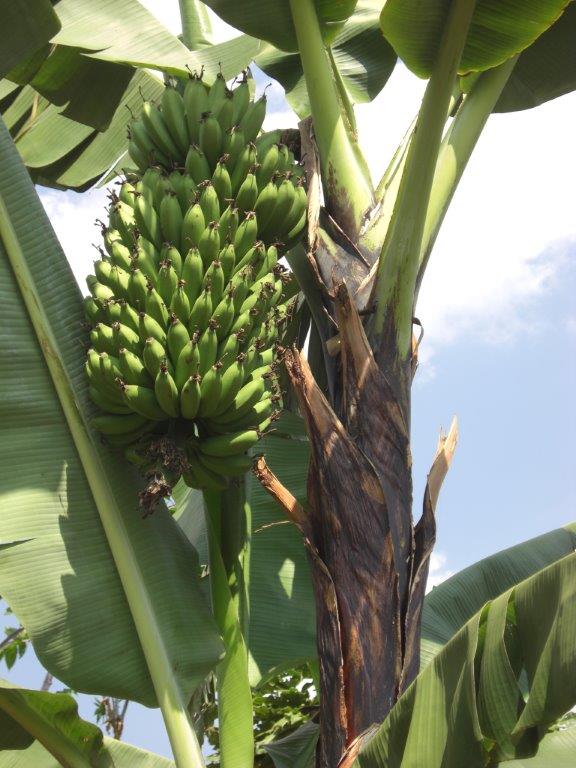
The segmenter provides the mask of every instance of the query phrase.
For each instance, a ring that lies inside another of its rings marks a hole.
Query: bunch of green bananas
[[[146,464],[146,446],[159,436],[173,435],[187,456],[179,471],[191,487],[223,489],[231,476],[241,475],[252,465],[247,453],[277,416],[282,401],[275,372],[278,344],[291,311],[294,293],[289,274],[278,261],[281,244],[295,240],[305,223],[306,197],[302,182],[294,183],[291,169],[298,169],[287,148],[266,141],[266,134],[235,152],[214,159],[192,144],[184,172],[154,166],[126,179],[111,197],[108,225],[103,225],[104,248],[87,283],[91,295],[85,299],[85,310],[92,327],[86,365],[92,399],[103,412],[92,423],[112,444],[127,446],[127,455],[137,463]],[[248,100],[239,107],[237,91],[246,92],[244,82],[234,92],[221,91],[234,116],[246,115],[252,106]],[[180,118],[182,137],[188,134],[191,98]],[[220,80],[208,91],[196,77],[191,82],[209,98]],[[206,147],[205,117],[201,143]]]

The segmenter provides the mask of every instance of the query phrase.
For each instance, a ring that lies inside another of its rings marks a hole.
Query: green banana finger
[[[158,402],[163,411],[169,416],[176,419],[180,415],[178,389],[175,382],[168,369],[167,364],[161,364],[154,385],[154,391]]]
[[[143,386],[127,384],[123,381],[120,384],[124,400],[131,410],[151,420],[166,420],[166,414],[160,406],[153,390]]]
[[[91,419],[91,425],[98,431],[106,435],[122,435],[132,432],[148,423],[146,418],[135,413],[125,415],[115,414],[101,414]]]
[[[223,476],[239,476],[243,475],[252,468],[254,459],[244,453],[237,454],[225,457],[215,457],[207,454],[200,450],[197,454],[199,462],[206,468]]]
[[[201,440],[199,444],[200,450],[205,454],[216,457],[226,457],[246,451],[254,445],[260,438],[259,432],[255,430],[245,430],[239,432],[209,437]]]

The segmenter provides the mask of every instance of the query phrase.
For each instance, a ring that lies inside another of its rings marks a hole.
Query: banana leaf
[[[54,11],[50,0],[0,0],[0,16],[2,23],[0,34],[0,77],[3,77],[20,62],[32,55],[46,43],[57,33],[61,25],[59,19]]]
[[[459,69],[461,74],[489,69],[524,51],[557,20],[571,0],[501,0],[496,5],[490,0],[478,0],[469,30]],[[451,6],[451,0],[387,0],[381,13],[381,24],[384,35],[407,66],[420,77],[430,77],[436,59],[449,10]]]
[[[249,35],[269,42],[276,47],[285,51],[297,51],[298,47],[290,7],[288,0],[245,0],[241,4],[235,0],[204,0],[224,21]],[[358,0],[314,0],[321,28],[325,42],[331,43],[345,22],[354,12]]]
[[[373,737],[361,749],[353,768],[458,768],[463,765],[473,768],[505,760],[526,759],[537,753],[539,744],[547,729],[566,713],[576,702],[576,554],[572,553],[506,591],[473,616],[423,670],[401,698]]]
[[[133,699],[154,707],[156,700],[148,665],[167,661],[166,682],[185,702],[221,655],[222,645],[199,585],[199,567],[196,553],[165,507],[143,520],[138,503],[140,480],[120,454],[105,447],[88,426],[92,412],[83,368],[86,339],[81,300],[75,279],[6,128],[0,123],[0,303],[3,312],[0,333],[0,448],[2,511],[0,518],[0,592],[25,626],[42,665],[73,690]],[[145,659],[141,644],[155,638],[156,654]],[[128,605],[147,607],[134,618]]]

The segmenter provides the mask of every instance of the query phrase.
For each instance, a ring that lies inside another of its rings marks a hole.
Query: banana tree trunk
[[[343,282],[335,290],[334,303],[340,338],[338,386],[330,403],[316,383],[307,362],[293,351],[286,352],[285,363],[305,421],[312,447],[308,484],[308,504],[304,527],[312,569],[317,611],[317,635],[321,688],[320,737],[317,762],[318,768],[334,768],[351,764],[364,732],[385,718],[399,694],[414,679],[419,662],[417,641],[428,560],[434,537],[433,515],[425,514],[415,529],[412,523],[412,491],[409,422],[411,359],[401,365],[376,362],[359,316]]]

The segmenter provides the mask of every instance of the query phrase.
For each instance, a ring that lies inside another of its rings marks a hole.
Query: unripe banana
[[[219,220],[220,214],[220,205],[218,195],[214,187],[210,181],[207,181],[201,184],[202,190],[199,202],[204,215],[206,225],[211,222]]]
[[[253,464],[253,459],[244,453],[234,455],[225,457],[216,457],[210,456],[201,451],[197,453],[198,459],[204,468],[223,476],[239,476],[243,475],[250,470]]]
[[[249,211],[253,211],[259,195],[259,188],[256,177],[251,170],[246,176],[244,180],[240,186],[236,195],[236,204],[241,214],[245,214]]]
[[[201,293],[194,304],[190,315],[188,327],[191,333],[198,329],[202,330],[207,327],[212,315],[212,303],[210,287],[208,285]]]
[[[172,266],[179,277],[181,275],[183,267],[183,260],[179,250],[173,245],[165,244],[162,249],[160,262],[169,262]]]
[[[118,359],[121,378],[128,383],[133,384],[137,384],[150,387],[152,384],[152,380],[145,367],[140,357],[131,351],[123,347],[119,349]]]
[[[187,326],[190,314],[191,308],[189,299],[185,291],[185,285],[184,281],[179,281],[176,291],[173,296],[170,306],[170,311],[179,318],[182,323]]]
[[[160,222],[162,234],[164,242],[179,245],[182,231],[183,217],[180,203],[176,194],[166,194],[160,205]]]
[[[191,308],[200,294],[204,270],[202,258],[197,247],[194,247],[189,250],[183,265],[182,274],[182,279],[184,283],[184,289],[188,297]]]
[[[226,163],[228,158],[227,155],[223,155],[219,160],[212,176],[212,184],[218,196],[221,211],[225,209],[232,195],[232,188],[230,176]]]
[[[179,151],[170,134],[160,111],[150,102],[145,101],[142,106],[142,122],[148,133],[162,153],[169,158],[175,157],[179,157]]]
[[[197,339],[193,336],[182,349],[178,357],[176,365],[175,380],[178,389],[181,390],[185,383],[192,376],[199,373],[200,365],[200,356]]]
[[[208,162],[210,169],[214,169],[219,158],[222,154],[223,144],[223,134],[222,129],[216,117],[210,112],[206,112],[202,117],[200,125],[199,144]]]
[[[157,375],[154,386],[154,390],[158,403],[167,416],[173,418],[177,418],[180,412],[179,403],[179,396],[177,386],[168,369],[167,365],[161,364],[160,369]]]
[[[198,247],[205,269],[209,269],[210,265],[216,260],[220,252],[221,244],[219,230],[217,221],[212,221],[206,228],[199,239]]]
[[[180,396],[180,404],[182,416],[189,420],[194,420],[197,415],[201,397],[200,388],[201,377],[197,374],[193,374],[183,385]]]
[[[120,384],[124,399],[129,408],[133,411],[151,420],[164,420],[168,417],[157,401],[154,391],[148,388],[136,385],[127,384],[122,381]]]
[[[187,127],[184,103],[183,99],[179,92],[174,88],[170,87],[166,87],[163,93],[162,100],[162,115],[172,139],[182,154],[185,155],[190,145],[190,140]]]
[[[236,126],[232,126],[230,130],[226,132],[223,143],[223,152],[229,156],[230,167],[236,169],[239,158],[241,157],[246,145],[243,132]],[[256,160],[256,154],[254,150],[254,160]],[[232,179],[233,186],[234,188],[234,179]]]
[[[189,208],[184,217],[182,226],[181,243],[181,251],[186,254],[190,248],[197,247],[200,239],[206,227],[207,222],[202,208],[199,204],[194,204]]]
[[[199,337],[198,342],[198,348],[200,363],[199,372],[203,377],[209,369],[215,364],[217,355],[218,341],[215,324],[211,321],[208,326]]]
[[[230,203],[226,208],[220,217],[219,222],[219,230],[221,241],[221,243],[232,242],[235,236],[239,223],[239,213],[238,208],[234,203]]]
[[[208,104],[208,91],[202,80],[193,74],[186,84],[183,97],[187,124],[191,143],[197,144],[199,140],[200,121],[203,113],[209,109]]]
[[[227,243],[220,251],[217,259],[221,265],[224,277],[225,284],[228,282],[232,275],[236,259],[234,247],[232,243]]]
[[[201,397],[198,412],[198,416],[202,418],[210,417],[213,412],[217,409],[220,398],[222,387],[222,380],[221,365],[215,364],[206,372],[202,379],[200,390],[201,390]]]
[[[214,260],[207,269],[204,276],[203,283],[204,286],[210,286],[211,290],[211,298],[213,306],[217,306],[222,297],[225,281],[224,275],[221,264],[218,260]]]
[[[192,458],[193,464],[183,476],[187,484],[191,487],[208,490],[225,490],[228,486],[227,480],[222,476],[210,470],[201,464],[194,455]]]
[[[131,432],[143,426],[148,423],[147,418],[135,413],[131,413],[126,415],[102,414],[92,418],[91,423],[94,428],[103,434],[108,435],[123,435]]]
[[[90,386],[89,389],[89,395],[92,400],[101,410],[114,414],[130,414],[133,410],[127,403],[117,403],[107,397],[94,387]]]
[[[243,131],[246,141],[250,142],[254,142],[258,135],[262,127],[266,113],[266,97],[264,93],[257,101],[250,104],[239,123],[239,127]]]
[[[167,335],[167,344],[171,359],[175,365],[182,351],[186,346],[190,339],[186,326],[181,322],[179,318],[173,315],[170,324]]]
[[[261,152],[258,149],[258,156],[261,157],[260,164],[256,172],[256,176],[259,188],[262,189],[269,183],[273,176],[279,169],[280,156],[279,145],[274,143],[262,156]]]
[[[259,440],[259,433],[255,430],[245,430],[225,435],[220,435],[206,438],[200,441],[200,449],[205,454],[216,457],[225,457],[234,455],[248,450]]]
[[[243,79],[232,91],[233,115],[233,121],[234,125],[237,125],[244,115],[250,102],[250,89],[247,75],[246,73]]]
[[[232,94],[227,92],[226,97],[218,110],[217,105],[213,111],[223,132],[230,130],[233,124],[234,107],[232,100]]]
[[[185,170],[194,180],[197,185],[204,180],[210,178],[211,172],[209,163],[204,153],[198,145],[193,144],[190,148],[186,156],[185,163]]]
[[[143,358],[144,364],[148,372],[153,379],[155,379],[160,369],[160,365],[166,358],[167,353],[165,347],[153,337],[150,337],[146,339],[143,352]]]
[[[292,314],[295,293],[278,263],[280,242],[284,249],[297,239],[306,221],[306,194],[300,170],[278,132],[257,139],[265,109],[265,97],[252,104],[247,77],[230,93],[220,75],[210,90],[194,75],[181,90],[169,87],[163,94],[161,111],[148,102],[130,128],[132,155],[140,171],[129,176],[111,196],[108,226],[102,223],[105,251],[87,282],[91,295],[85,301],[85,312],[92,325],[86,369],[91,397],[104,413],[93,425],[107,435],[108,444],[128,447],[131,456],[148,473],[159,467],[150,447],[155,439],[172,439],[171,418],[190,422],[176,428],[175,434],[200,435],[188,438],[187,451],[191,467],[183,476],[194,488],[226,488],[227,478],[249,470],[251,459],[244,453],[271,423],[281,402],[273,363],[276,358],[275,339],[282,334]],[[166,467],[167,482],[175,482],[181,470]]]
[[[237,262],[236,271],[240,268],[240,260],[255,243],[258,235],[258,226],[255,212],[249,211],[246,214],[244,219],[239,226],[233,241],[236,255]]]
[[[139,312],[139,341],[145,343],[147,339],[151,337],[157,340],[162,346],[166,346],[166,333],[161,325],[152,317],[144,312]]]
[[[215,323],[217,336],[219,341],[223,340],[227,335],[234,321],[235,313],[234,296],[232,291],[228,291],[213,311],[212,320]]]
[[[162,262],[158,273],[158,277],[156,283],[156,288],[158,292],[167,306],[170,306],[173,296],[178,286],[179,279],[176,271],[170,262]]]

